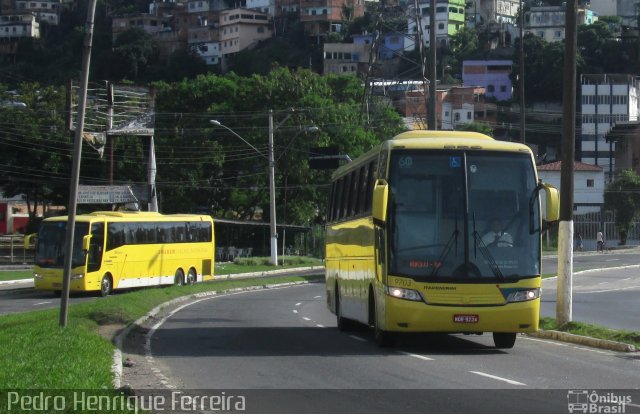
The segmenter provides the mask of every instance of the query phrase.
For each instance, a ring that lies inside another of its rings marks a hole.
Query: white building
[[[639,112],[638,89],[640,85],[637,77],[630,75],[586,74],[581,76],[581,133],[579,149],[578,153],[582,162],[603,166],[608,183],[612,178],[615,167],[615,143],[606,141],[605,136],[617,122],[637,121]]]
[[[207,42],[197,45],[195,50],[198,55],[204,60],[207,65],[216,65],[220,63],[221,55],[220,42]]]
[[[14,14],[0,15],[0,39],[14,39],[27,37],[36,38],[40,38],[40,26],[35,15],[32,13],[29,12],[25,13],[18,13]]]
[[[536,7],[531,7],[530,11],[526,12],[525,19],[525,34],[531,33],[543,39],[548,42],[555,42],[564,40],[565,34],[565,6],[538,6]],[[581,5],[577,11],[577,25],[587,24],[588,25],[598,20],[597,14]]]
[[[575,161],[574,164],[574,213],[581,214],[592,212],[599,212],[604,202],[604,197],[605,181],[603,168],[596,165],[587,164]],[[562,165],[561,161],[541,165],[537,167],[539,177],[542,181],[550,184],[562,191],[561,186],[561,171]]]

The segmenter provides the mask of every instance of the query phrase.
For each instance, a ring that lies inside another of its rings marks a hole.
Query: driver
[[[513,246],[513,239],[511,235],[503,230],[502,220],[496,218],[490,221],[490,230],[481,238],[484,244],[489,247],[509,247]]]

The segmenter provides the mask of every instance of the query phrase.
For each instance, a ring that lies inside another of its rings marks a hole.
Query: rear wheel
[[[184,272],[180,269],[179,268],[176,272],[174,279],[174,285],[179,286],[183,286],[185,281],[184,276]]]
[[[100,288],[100,293],[102,297],[105,297],[112,293],[113,287],[112,278],[108,275],[104,275],[101,281]]]
[[[509,349],[513,347],[515,343],[516,339],[516,333],[505,333],[493,332],[493,336],[495,347],[499,349]]]
[[[192,285],[196,282],[197,278],[197,277],[196,273],[194,269],[190,269],[188,272],[186,282],[187,285]]]

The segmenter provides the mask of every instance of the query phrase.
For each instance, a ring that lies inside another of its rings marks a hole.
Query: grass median
[[[0,271],[0,281],[20,280],[25,279],[33,279],[33,270],[6,270]]]
[[[155,307],[167,301],[185,295],[208,291],[220,291],[242,287],[309,280],[314,277],[283,276],[236,280],[221,280],[180,287],[151,288],[113,295],[106,298],[70,305],[67,328],[59,327],[59,310],[55,309],[0,316],[0,342],[5,346],[0,358],[0,389],[110,389],[112,385],[111,365],[114,346],[101,332],[105,332],[107,326],[123,327],[141,317]]]
[[[579,322],[569,322],[561,326],[558,325],[556,319],[548,317],[542,317],[540,320],[540,329],[547,330],[553,330],[565,332],[572,334],[613,341],[630,344],[640,349],[640,331],[631,332],[631,331],[609,329],[598,325]]]

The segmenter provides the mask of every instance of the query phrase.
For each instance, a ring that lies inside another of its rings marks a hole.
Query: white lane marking
[[[316,324],[316,327],[322,328],[326,327],[324,325],[320,324]]]
[[[405,355],[423,360],[429,361],[433,361],[433,359],[432,358],[417,354],[407,352],[403,351],[398,351],[398,353]]]
[[[319,299],[323,297],[319,295],[318,296],[314,296],[314,299]]]
[[[298,311],[294,309],[293,312],[295,314],[299,313],[298,312]]]
[[[353,335],[349,335],[349,339],[350,338],[363,342],[369,342],[366,339],[358,336]]]
[[[33,304],[33,306],[43,305],[45,304],[49,304],[53,302],[49,301],[44,301],[46,302],[41,302]]]
[[[588,291],[581,292],[577,291],[574,291],[574,294],[580,294],[599,293],[603,293],[610,292],[627,290],[634,289],[640,289],[640,286],[629,286],[631,287],[619,288],[602,290]]]
[[[299,306],[303,303],[299,302],[295,304],[295,306]]]
[[[489,378],[490,378],[508,383],[512,385],[515,385],[526,386],[526,384],[516,381],[505,378],[500,377],[485,373],[477,371],[468,371],[471,373]]]
[[[584,347],[571,344],[551,340],[536,338],[528,337],[524,337],[523,339],[540,342],[542,342],[553,345],[572,348],[580,350],[585,351],[607,355],[613,355],[613,352],[600,350],[600,349]]]
[[[304,320],[306,321],[310,321],[311,319],[307,317],[303,317]]]
[[[624,281],[631,280],[630,276],[629,278],[621,279],[621,281]]]
[[[604,261],[607,262],[618,261],[622,259],[608,259]]]
[[[601,285],[611,283],[609,282],[602,282],[598,283],[598,285]]]
[[[156,377],[165,388],[172,389],[176,389],[177,387],[170,383],[169,379],[160,369],[156,367],[151,347],[152,338],[155,332],[168,320],[176,313],[187,307],[206,300],[224,298],[230,296],[255,292],[262,291],[262,289],[258,289],[254,290],[250,290],[228,291],[227,293],[219,294],[213,291],[205,297],[185,304],[169,312],[150,328],[145,337],[144,351],[145,357]],[[267,287],[268,290],[277,290],[301,286],[309,286],[306,284],[294,284],[281,286]],[[152,311],[147,314],[149,320],[152,315]]]

